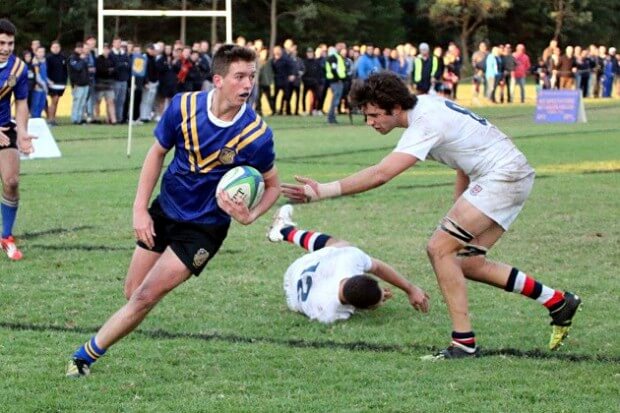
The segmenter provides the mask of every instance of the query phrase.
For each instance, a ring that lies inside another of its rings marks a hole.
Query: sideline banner
[[[49,127],[47,124],[45,119],[41,118],[31,118],[28,122],[28,133],[37,136],[37,139],[33,139],[34,153],[27,156],[22,154],[20,159],[50,158],[61,157],[61,153]]]
[[[575,90],[539,90],[537,97],[536,111],[534,117],[535,123],[564,123],[587,122],[581,91]]]

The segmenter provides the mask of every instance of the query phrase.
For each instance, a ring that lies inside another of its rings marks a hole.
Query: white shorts
[[[535,174],[532,168],[530,173],[516,180],[509,180],[505,174],[489,174],[474,180],[472,180],[462,196],[479,210],[499,224],[504,230],[508,230],[509,226],[513,223],[522,209],[528,197],[533,186]]]

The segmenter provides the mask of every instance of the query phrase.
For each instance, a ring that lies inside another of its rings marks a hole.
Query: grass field
[[[125,157],[126,128],[119,126],[58,127],[53,130],[64,157],[59,159],[24,161],[22,168],[20,213],[15,231],[26,258],[15,264],[0,256],[0,412],[207,412],[620,412],[620,338],[618,269],[620,265],[620,102],[587,103],[588,124],[538,125],[532,122],[533,106],[487,107],[477,111],[511,135],[538,171],[537,183],[520,218],[489,255],[494,259],[509,262],[549,285],[579,293],[585,301],[566,346],[554,353],[545,350],[550,330],[545,310],[534,301],[485,286],[470,283],[471,314],[485,357],[475,360],[429,363],[418,358],[448,344],[450,323],[425,252],[426,239],[450,206],[454,172],[427,161],[373,192],[295,208],[297,222],[303,227],[320,229],[353,242],[371,254],[388,262],[432,294],[432,310],[427,316],[411,310],[403,293],[377,311],[358,313],[346,322],[326,327],[287,311],[280,283],[285,269],[303,251],[289,245],[268,243],[264,237],[271,213],[250,226],[233,225],[222,250],[198,279],[193,278],[168,296],[135,332],[116,345],[93,368],[90,378],[68,380],[63,375],[70,356],[123,302],[123,281],[133,248],[131,210],[141,162],[152,139],[152,125],[137,126],[132,158]],[[326,126],[323,118],[267,118],[275,133],[281,179],[291,181],[293,174],[307,174],[321,181],[336,179],[380,159],[392,149],[401,134],[380,136],[356,118],[354,125]]]

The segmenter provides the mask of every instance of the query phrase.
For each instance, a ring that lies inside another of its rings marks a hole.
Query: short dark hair
[[[392,111],[397,104],[404,110],[408,110],[413,108],[417,101],[417,97],[411,94],[406,84],[394,73],[387,71],[382,71],[370,75],[366,81],[356,80],[353,84],[349,96],[352,106],[361,108],[367,104],[373,104],[385,110],[390,115]]]
[[[346,280],[343,286],[343,296],[347,303],[361,309],[366,309],[379,304],[382,298],[382,292],[376,279],[366,275],[356,275]]]
[[[6,34],[10,36],[15,36],[17,31],[17,30],[14,24],[12,23],[7,19],[3,18],[4,19],[0,19],[0,34]]]
[[[229,68],[232,63],[239,61],[252,62],[256,61],[257,57],[255,51],[249,48],[231,44],[227,44],[221,46],[214,55],[213,60],[213,73],[224,77],[228,72]]]

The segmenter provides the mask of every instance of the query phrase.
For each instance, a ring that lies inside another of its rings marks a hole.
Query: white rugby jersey
[[[284,278],[284,289],[289,309],[305,314],[311,319],[326,323],[348,319],[355,311],[354,306],[342,304],[339,299],[339,284],[342,279],[366,273],[371,269],[371,258],[362,251],[354,247],[327,247],[305,255],[289,266]]]
[[[435,160],[454,169],[462,169],[470,178],[474,179],[490,174],[496,174],[507,180],[518,180],[533,172],[525,157],[508,137],[487,120],[451,101],[437,96],[421,95],[413,109],[408,111],[409,126],[403,134],[394,151],[412,155],[422,161],[427,158]]]

